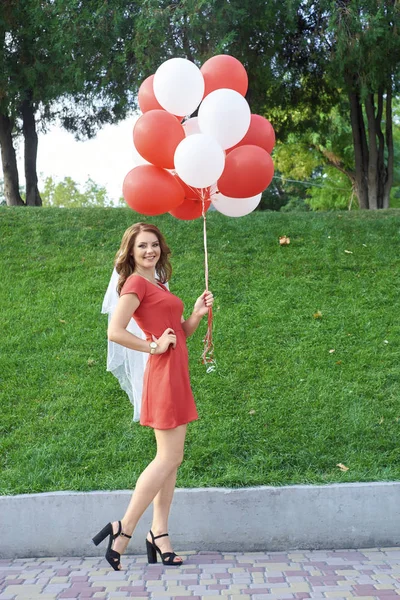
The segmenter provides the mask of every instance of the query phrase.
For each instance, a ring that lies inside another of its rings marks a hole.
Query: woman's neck
[[[147,269],[142,269],[138,267],[134,270],[134,274],[137,274],[144,278],[153,283],[157,283],[156,282],[155,268]]]

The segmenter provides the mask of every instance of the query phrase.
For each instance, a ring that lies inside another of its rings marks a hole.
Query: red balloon
[[[202,194],[202,189],[200,188],[195,188],[188,185],[175,173],[174,172],[174,177],[182,187],[184,191],[185,196],[185,200],[189,199],[192,200],[201,200]]]
[[[271,182],[274,172],[274,167],[272,159],[268,153],[263,149],[254,145],[248,145],[246,146],[241,146],[231,151],[226,157],[225,168],[218,182],[218,190],[226,196],[234,198],[246,198],[255,196],[265,190]]]
[[[134,144],[140,155],[148,161],[156,166],[170,169],[174,169],[174,154],[177,146],[185,137],[185,132],[182,126],[177,120],[175,116],[163,110],[151,110],[142,115],[138,120],[135,125],[133,133]]]
[[[205,81],[205,90],[204,97],[208,95],[209,93],[218,89],[225,88],[232,89],[238,92],[244,97],[248,87],[248,78],[247,73],[242,63],[235,58],[229,55],[217,55],[206,61],[200,69]]]
[[[193,220],[202,216],[203,212],[203,205],[201,200],[197,199],[192,199],[188,198],[190,199],[185,199],[183,203],[176,208],[168,212],[171,214],[171,215],[181,220]],[[205,211],[207,212],[211,204],[211,200],[205,200]]]
[[[250,126],[244,138],[236,145],[225,151],[228,153],[239,146],[248,145],[255,145],[262,148],[271,154],[275,144],[275,132],[270,122],[265,118],[259,115],[253,114],[252,113]]]
[[[135,211],[142,214],[152,216],[161,214],[169,211],[180,205],[184,200],[184,191],[180,185],[169,172],[153,165],[140,165],[131,170],[126,176],[123,183],[123,196],[128,205]]]
[[[153,83],[154,78],[154,74],[143,81],[139,89],[138,96],[138,102],[142,113],[157,109],[164,110],[157,100],[154,94]]]
[[[176,208],[168,212],[175,217],[182,220],[192,220],[202,216],[203,203],[201,198],[204,191],[198,188],[192,188],[182,181],[177,174],[174,174],[175,180],[179,182],[184,192],[185,198],[184,202]],[[209,209],[211,202],[210,198],[205,201],[205,212]]]

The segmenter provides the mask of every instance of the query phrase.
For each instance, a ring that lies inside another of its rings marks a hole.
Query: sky
[[[39,182],[43,182],[47,176],[52,176],[56,182],[63,180],[67,176],[83,186],[89,177],[96,183],[106,188],[110,199],[116,204],[122,195],[122,186],[125,175],[134,167],[133,160],[133,144],[132,137],[133,127],[138,117],[132,116],[126,120],[116,125],[106,125],[100,130],[95,138],[84,142],[77,142],[73,135],[55,126],[45,134],[39,133],[37,168]],[[17,148],[18,166],[20,177],[20,185],[24,185],[23,144]]]

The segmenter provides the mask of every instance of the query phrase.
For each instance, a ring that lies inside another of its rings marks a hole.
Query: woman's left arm
[[[191,315],[188,319],[184,320],[182,316],[182,328],[185,333],[186,337],[190,337],[194,333],[198,326],[203,316],[207,314],[210,308],[213,306],[214,298],[212,293],[208,291],[204,291],[202,295],[196,300],[193,311]]]

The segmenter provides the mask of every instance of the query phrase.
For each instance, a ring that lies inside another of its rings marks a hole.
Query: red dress
[[[152,334],[158,339],[167,328],[173,328],[177,338],[176,348],[171,347],[163,354],[149,355],[144,376],[140,424],[157,429],[171,429],[197,419],[198,415],[189,379],[188,354],[186,343],[186,336],[182,328],[181,318],[183,313],[183,302],[162,284],[156,285],[139,275],[134,274],[127,279],[119,295],[130,293],[136,294],[140,303],[133,316],[138,325],[144,332],[148,341],[152,341]]]

